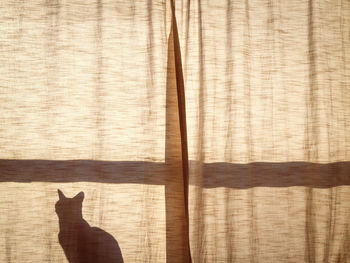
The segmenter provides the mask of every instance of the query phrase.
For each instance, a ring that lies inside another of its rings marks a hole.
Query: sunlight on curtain
[[[350,262],[349,224],[350,206],[350,122],[349,64],[350,50],[350,1],[254,1],[185,1],[177,11],[183,60],[186,92],[189,155],[190,163],[190,235],[192,256],[195,262]]]
[[[178,33],[172,18],[172,1],[51,0],[17,1],[4,0],[0,4],[0,233],[0,262],[71,262],[87,257],[94,262],[119,262],[110,260],[114,253],[106,253],[107,244],[96,236],[107,237],[120,247],[123,262],[189,262],[188,237],[192,262],[350,262],[350,67],[350,1],[283,1],[261,0],[237,1],[202,1],[174,0]],[[187,130],[189,173],[182,169],[185,164],[183,115],[178,110],[185,105],[178,97],[182,85],[178,65],[181,55],[184,80]],[[189,237],[187,233],[186,212],[186,175],[189,180]],[[79,210],[78,202],[82,202],[82,219],[74,216]],[[76,221],[84,222],[82,228],[70,227]],[[79,238],[79,231],[92,232]],[[59,198],[58,189],[67,197]],[[179,37],[180,50],[175,49]]]
[[[73,197],[83,190],[83,218],[92,226],[99,227],[113,236],[120,246],[124,262],[163,262],[172,255],[174,263],[183,261],[183,192],[177,193],[176,188],[182,189],[182,177],[177,175],[182,163],[176,162],[179,144],[177,126],[167,126],[167,118],[176,121],[177,107],[174,112],[165,111],[169,104],[175,104],[176,94],[172,61],[168,61],[168,41],[171,25],[171,13],[170,2],[158,1],[37,1],[4,1],[0,4],[1,14],[1,90],[0,165],[0,231],[3,235],[0,240],[0,262],[68,262],[57,236],[60,230],[54,204],[59,200],[57,189],[61,189],[67,197]],[[167,230],[168,215],[173,215],[173,229]],[[70,228],[69,238],[74,239],[75,234]],[[101,262],[107,262],[104,255],[100,255]],[[167,92],[173,97],[167,98]]]

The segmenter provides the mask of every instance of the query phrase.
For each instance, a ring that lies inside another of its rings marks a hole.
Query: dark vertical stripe
[[[178,108],[180,127],[181,140],[182,160],[183,180],[184,198],[184,202],[186,226],[186,233],[187,237],[186,240],[186,244],[188,251],[188,256],[189,262],[192,262],[191,257],[189,242],[189,223],[188,200],[189,169],[188,160],[188,153],[187,136],[186,117],[185,100],[184,83],[181,56],[180,44],[179,39],[176,19],[175,12],[175,5],[174,0],[171,1],[172,15],[172,22],[173,30],[174,38],[173,36],[174,46],[175,67],[176,75],[176,81],[178,101]]]

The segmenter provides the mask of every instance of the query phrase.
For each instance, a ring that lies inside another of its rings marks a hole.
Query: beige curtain
[[[307,0],[277,1],[272,0],[220,1],[159,0],[154,1],[92,0],[4,0],[0,5],[0,262],[267,262],[350,262],[350,2],[346,0],[318,1]]]

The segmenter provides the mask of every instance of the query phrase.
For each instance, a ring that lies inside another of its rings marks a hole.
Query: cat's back
[[[89,236],[90,242],[93,243],[96,257],[97,257],[95,262],[102,263],[122,263],[123,261],[121,251],[118,243],[114,237],[112,235],[105,231],[97,227],[90,227]]]

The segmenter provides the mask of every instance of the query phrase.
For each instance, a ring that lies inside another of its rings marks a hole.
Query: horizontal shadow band
[[[222,187],[244,189],[254,187],[279,187],[302,186],[321,188],[326,188],[344,185],[350,185],[350,162],[337,162],[325,164],[320,164],[304,162],[286,162],[282,163],[260,162],[244,164],[226,163],[209,163],[200,165],[194,161],[190,161],[190,185],[200,185],[206,188]],[[67,161],[39,160],[12,160],[0,159],[0,182],[91,182],[121,184],[141,184],[166,185],[170,183],[173,179],[174,174],[169,172],[172,168],[165,163],[156,162],[116,161],[71,160]],[[191,176],[196,171],[201,171],[201,176]]]

